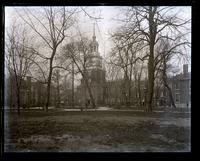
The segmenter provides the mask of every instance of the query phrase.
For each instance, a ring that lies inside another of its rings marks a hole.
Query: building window
[[[180,94],[176,94],[176,98],[175,96],[176,99],[176,102],[180,102]]]

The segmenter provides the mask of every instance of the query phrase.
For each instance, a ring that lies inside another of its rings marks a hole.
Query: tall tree
[[[183,37],[188,33],[187,29],[185,29],[187,24],[190,23],[190,18],[189,20],[185,20],[178,15],[179,11],[175,11],[173,7],[166,7],[150,6],[146,6],[142,7],[136,6],[138,7],[131,7],[126,9],[125,15],[125,19],[123,19],[123,23],[124,21],[126,26],[128,35],[129,35],[126,40],[133,39],[137,37],[138,42],[143,41],[145,46],[146,44],[148,47],[148,53],[147,51],[148,59],[148,83],[147,98],[146,111],[150,112],[151,110],[152,112],[152,104],[154,91],[155,69],[155,48],[158,43],[159,42],[164,39],[167,39],[171,41],[177,41],[178,38],[180,46],[184,40],[185,41]],[[182,39],[180,39],[180,35],[182,35]]]
[[[18,25],[13,24],[8,32],[6,32],[6,57],[7,67],[10,74],[10,78],[11,80],[14,76],[15,81],[11,82],[14,83],[17,100],[17,107],[18,115],[20,115],[21,97],[21,93],[22,87],[24,82],[23,82],[25,78],[30,71],[30,69],[36,56],[32,50],[28,49],[25,47],[29,42],[27,36],[27,32],[26,28],[23,27],[21,28],[20,29]],[[11,85],[13,84],[10,84],[10,88],[12,88]]]
[[[134,70],[138,61],[143,61],[145,60],[147,56],[144,55],[143,52],[144,47],[143,42],[140,42],[136,39],[138,38],[128,39],[129,36],[126,30],[127,29],[122,29],[122,31],[120,27],[120,29],[112,35],[112,39],[114,43],[113,52],[112,50],[111,57],[109,64],[110,63],[113,65],[120,67],[123,72],[124,77],[123,78],[124,82],[123,83],[123,95],[125,102],[126,106],[130,105],[132,95],[131,91],[133,83],[132,82],[133,79],[137,77],[137,71]]]
[[[74,21],[73,16],[76,12],[77,8],[56,7],[44,7],[42,8],[38,8],[38,10],[42,12],[40,13],[39,17],[38,14],[31,9],[25,8],[27,9],[23,9],[23,16],[21,12],[17,12],[18,14],[24,21],[41,39],[50,51],[50,56],[43,56],[48,60],[49,64],[49,70],[47,80],[47,96],[45,109],[48,111],[48,109],[50,98],[50,92],[52,75],[54,67],[54,59],[57,53],[57,50],[59,46],[63,41],[66,37],[66,33],[69,28],[73,25]]]
[[[180,44],[178,39],[178,41],[169,42],[171,41],[166,39],[162,41],[160,41],[159,46],[159,47],[156,51],[157,55],[155,59],[155,66],[156,74],[159,73],[160,73],[161,77],[161,81],[163,82],[164,87],[166,87],[168,91],[170,99],[171,102],[173,107],[176,108],[176,107],[173,96],[172,91],[169,85],[168,80],[168,71],[169,73],[172,68],[174,66],[170,64],[170,60],[171,62],[172,58],[177,57],[175,58],[179,60],[177,61],[181,61],[181,59],[185,59],[187,60],[188,55],[185,53],[187,53],[186,50],[181,49],[180,46],[184,45],[188,47],[190,47],[190,42],[186,41],[182,41]],[[181,36],[182,38],[182,35]]]

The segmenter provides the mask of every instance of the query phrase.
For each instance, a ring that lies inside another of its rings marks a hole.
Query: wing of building
[[[168,80],[169,85],[171,88],[174,100],[177,107],[181,107],[190,106],[191,102],[191,72],[188,72],[188,65],[186,64],[184,65],[183,66],[183,72],[173,77]],[[171,103],[169,97],[167,95],[167,101],[170,106]]]

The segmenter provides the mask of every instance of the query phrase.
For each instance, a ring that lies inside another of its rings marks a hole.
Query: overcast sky
[[[120,8],[122,8],[123,7],[111,6],[99,6],[95,7],[87,7],[86,10],[92,15],[99,15],[99,13],[101,13],[100,17],[103,18],[97,21],[97,22],[88,18],[87,16],[80,15],[79,20],[80,18],[80,22],[81,30],[84,31],[87,36],[92,38],[93,30],[93,23],[95,22],[96,25],[95,26],[96,36],[99,43],[99,50],[100,54],[104,57],[109,51],[111,47],[111,44],[109,40],[109,32],[110,32],[114,31],[118,26],[119,28],[119,22],[115,21],[114,19],[120,12]],[[9,26],[11,20],[12,21],[13,21],[13,17],[17,18],[14,9],[13,11],[13,7],[6,7],[5,10],[5,17],[6,23],[5,21],[5,26]],[[191,18],[191,7],[176,7],[175,11],[179,11],[181,16],[186,19]]]

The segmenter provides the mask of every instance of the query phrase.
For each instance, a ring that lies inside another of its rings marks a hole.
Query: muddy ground
[[[190,151],[190,113],[186,112],[173,113],[172,111],[147,113],[136,111],[89,111],[85,112],[73,111],[59,111],[51,110],[47,113],[42,111],[31,110],[33,111],[26,111],[22,112],[20,118],[14,113],[10,113],[5,121],[6,125],[4,130],[5,134],[5,151],[14,152],[73,152],[172,152],[185,152]]]

